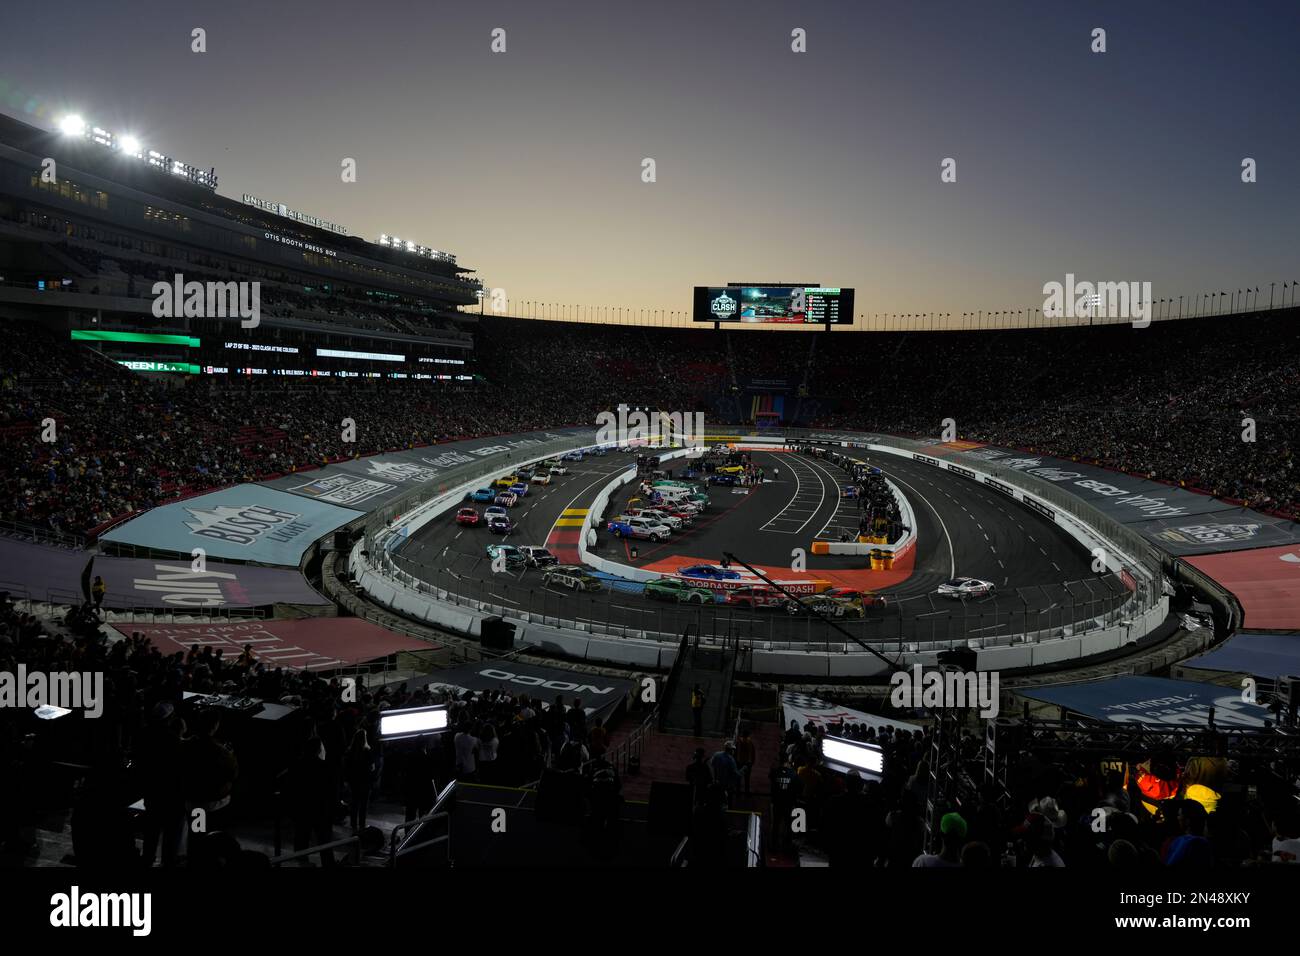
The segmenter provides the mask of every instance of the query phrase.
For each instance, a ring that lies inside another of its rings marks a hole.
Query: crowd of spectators
[[[771,772],[772,837],[779,852],[794,852],[796,839],[789,822],[795,809],[806,811],[810,843],[827,854],[831,866],[1014,868],[1065,867],[1152,870],[1164,867],[1205,869],[1300,863],[1300,821],[1293,784],[1275,765],[1239,766],[1221,757],[1200,755],[1177,759],[1171,752],[1154,755],[1138,764],[1037,755],[1032,736],[1019,746],[1005,792],[994,783],[974,784],[981,776],[983,737],[966,733],[959,742],[959,772],[969,764],[965,799],[941,808],[938,844],[926,852],[925,807],[930,784],[931,732],[852,724],[824,728],[790,722]],[[821,756],[821,740],[828,734],[882,746],[885,773],[879,782],[826,767]]]
[[[90,351],[30,326],[0,325],[9,342],[0,379],[0,448],[7,459],[0,516],[78,534],[175,496],[317,466],[333,460],[455,439],[595,423],[596,413],[624,404],[674,412],[704,411],[707,426],[742,414],[727,390],[727,355],[769,350],[785,341],[780,334],[751,334],[485,318],[477,334],[479,379],[462,384],[358,379],[298,382],[202,376],[167,386],[120,369]],[[796,364],[815,358],[811,387],[822,399],[805,403],[824,410],[817,426],[933,436],[952,417],[959,437],[1080,460],[1210,493],[1284,516],[1300,517],[1300,479],[1294,456],[1300,429],[1300,335],[1282,315],[1231,322],[1216,320],[1158,323],[1147,329],[1116,327],[993,333],[838,333],[834,344],[788,357]],[[340,423],[345,417],[357,422],[356,442],[344,442]],[[40,441],[46,418],[56,421],[55,441]]]
[[[818,348],[813,392],[840,397],[813,425],[931,436],[939,434],[947,417],[955,420],[958,437],[1085,461],[1147,478],[1185,486],[1290,517],[1300,517],[1300,475],[1295,458],[1300,429],[1300,335],[1293,312],[1275,315],[1162,322],[1141,330],[1127,326],[1003,332],[844,335],[836,338],[836,348]]]

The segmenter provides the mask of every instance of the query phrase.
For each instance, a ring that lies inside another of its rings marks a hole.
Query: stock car
[[[859,601],[866,607],[885,606],[887,602],[885,596],[855,588],[847,587],[834,587],[821,592],[821,596],[840,600]]]
[[[958,577],[941,584],[936,591],[938,595],[954,599],[964,600],[971,597],[982,597],[991,595],[995,593],[996,587],[993,582],[969,577]]]
[[[600,591],[603,586],[600,580],[593,576],[584,567],[572,565],[555,565],[544,571],[543,582],[546,586],[555,585],[566,587],[571,590],[590,591]]]
[[[504,507],[497,505],[493,505],[486,508],[483,515],[485,521],[489,521],[493,516],[505,518],[509,515]]]
[[[607,530],[616,537],[631,537],[648,539],[654,541],[663,541],[668,539],[671,534],[671,529],[665,525],[655,522],[648,518],[620,516],[608,522]]]
[[[605,447],[597,446],[587,450],[587,453],[591,455],[604,457],[607,453]]]
[[[557,463],[548,467],[548,474],[552,476],[564,476],[569,474],[569,470],[562,464]]]
[[[708,479],[711,484],[723,486],[734,486],[739,484],[740,480],[739,476],[734,474],[725,474],[715,473],[710,475]]]
[[[458,510],[455,520],[458,525],[472,526],[477,526],[481,523],[482,519],[478,511],[471,507],[466,507]]]
[[[751,609],[764,608],[779,608],[784,606],[788,599],[777,589],[767,585],[748,585],[727,590],[724,594],[724,603],[730,605],[738,605],[745,606]]]
[[[518,497],[513,491],[505,491],[496,495],[494,499],[494,504],[510,508],[515,506],[518,502]]]
[[[531,480],[535,472],[533,467],[518,468],[516,473],[520,481],[526,482]]]
[[[739,465],[729,465],[716,468],[716,474],[727,475],[740,475],[744,473],[744,467]]]
[[[644,591],[645,597],[666,600],[675,600],[680,603],[689,603],[702,604],[715,602],[714,596],[712,591],[675,578],[662,578],[645,582]]]
[[[865,617],[865,608],[861,601],[850,599],[829,597],[823,592],[822,594],[805,595],[797,600],[787,600],[784,605],[788,613],[792,616],[816,611],[823,615],[831,617],[843,617],[848,616]]]
[[[521,481],[510,486],[509,491],[520,498],[527,497],[529,490],[528,483]]]
[[[499,544],[488,544],[485,549],[488,556],[495,563],[500,555],[504,560],[504,567],[509,568],[517,568],[527,566],[527,557],[523,550],[514,546]]]
[[[496,479],[492,484],[493,487],[499,489],[509,489],[511,485],[518,483],[518,476],[513,474]]]
[[[676,573],[683,577],[698,578],[716,580],[736,580],[742,577],[740,572],[714,565],[703,564],[678,568]]]
[[[531,480],[533,484],[542,485],[549,485],[552,479],[550,474],[545,472],[538,472],[532,476]]]
[[[510,534],[514,529],[515,525],[509,518],[503,515],[492,515],[487,522],[487,527],[490,532],[500,534]]]
[[[464,500],[478,502],[492,502],[496,496],[496,492],[490,488],[482,488],[469,493],[466,495]]]
[[[524,555],[527,560],[527,566],[535,568],[540,568],[558,564],[558,558],[545,547],[537,546],[520,546],[519,549]]]
[[[583,451],[575,449],[563,455],[561,460],[568,461],[577,461],[579,462],[583,460]]]

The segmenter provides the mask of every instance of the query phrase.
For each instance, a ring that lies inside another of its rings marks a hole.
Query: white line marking
[[[913,486],[895,474],[894,480],[911,489],[932,510],[940,524],[948,544],[950,555],[950,577],[955,577],[955,552],[950,535],[941,515],[928,500]]]

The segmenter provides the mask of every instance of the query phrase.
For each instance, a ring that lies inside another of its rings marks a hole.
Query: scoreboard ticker
[[[752,324],[819,325],[852,324],[854,317],[854,289],[800,286],[729,285],[717,287],[694,287],[693,319],[697,322],[718,322]]]

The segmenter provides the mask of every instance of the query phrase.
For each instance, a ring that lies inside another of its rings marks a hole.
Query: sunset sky
[[[1280,282],[1300,277],[1300,3],[1017,0],[1013,2],[564,2],[509,0],[467,3],[312,0],[205,4],[72,2],[6,6],[0,31],[0,109],[46,127],[68,110],[202,167],[216,166],[223,195],[255,194],[343,224],[366,239],[387,231],[453,253],[516,304],[525,300],[685,311],[693,285],[743,281],[806,281],[857,288],[857,313],[1016,308],[1042,303],[1042,284],[1065,278],[1150,281],[1156,297]],[[191,29],[206,29],[208,52],[191,53]],[[340,161],[357,159],[357,183],[341,182]],[[791,52],[791,30],[806,29],[808,53]],[[1240,181],[1245,156],[1258,162],[1258,183]],[[1107,53],[1090,52],[1094,27],[1106,29]],[[506,29],[506,53],[490,52],[491,30]],[[957,161],[957,183],[939,181],[944,158]],[[656,162],[657,182],[640,179],[645,157]]]

